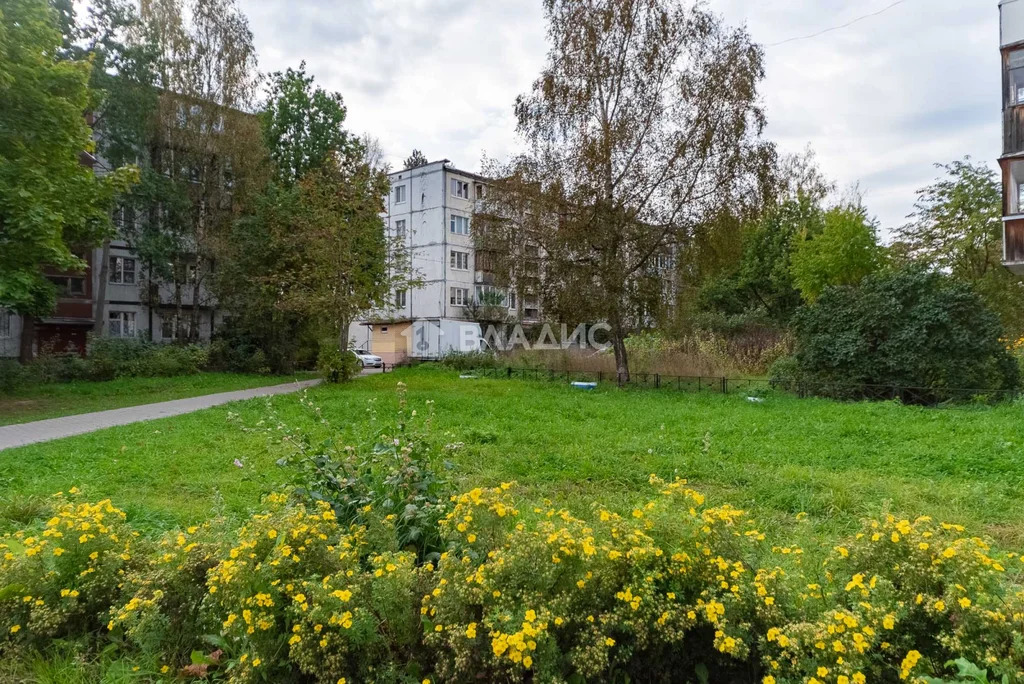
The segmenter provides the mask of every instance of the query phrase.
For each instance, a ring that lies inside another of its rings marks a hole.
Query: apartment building
[[[1003,264],[1017,274],[1024,274],[1024,0],[1002,0],[999,4],[1000,18],[1000,46],[1003,76],[1003,94],[1002,98],[1003,132],[1002,154],[999,160],[1002,173],[1003,193]]]
[[[535,298],[518,302],[514,291],[497,285],[489,255],[474,248],[473,217],[487,193],[487,178],[451,166],[447,159],[389,174],[390,191],[384,202],[385,210],[382,217],[388,234],[407,250],[412,273],[418,284],[412,289],[395,292],[392,306],[370,313],[351,327],[350,336],[356,346],[373,352],[391,364],[411,358],[434,358],[451,349],[467,350],[478,346],[481,334],[481,308],[489,309],[487,316],[493,319],[497,308],[499,316],[529,321],[539,319],[539,304]]]
[[[169,271],[166,264],[162,269],[147,263],[133,250],[128,237],[132,235],[136,218],[130,207],[116,210],[113,218],[117,233],[106,251],[101,247],[83,250],[77,254],[86,264],[80,272],[47,272],[46,276],[57,289],[56,307],[51,315],[33,321],[32,347],[34,356],[40,353],[85,353],[89,334],[95,331],[97,317],[102,309],[103,318],[100,335],[112,337],[140,338],[158,342],[171,342],[179,337],[208,341],[223,318],[208,287],[201,282],[197,293],[195,282],[201,275],[185,266],[175,279],[180,289],[177,294],[175,284],[157,274]],[[21,317],[0,309],[0,358],[19,356],[25,323]],[[174,149],[164,140],[153,140],[149,150],[140,150],[140,154],[154,155],[155,149],[163,153],[162,171],[167,175],[176,174],[178,178],[187,178],[191,170],[174,168]],[[82,154],[82,161],[98,175],[106,174],[109,164],[99,155]],[[194,321],[197,328],[195,336],[190,333]]]

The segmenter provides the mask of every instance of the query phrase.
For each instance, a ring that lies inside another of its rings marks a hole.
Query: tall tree
[[[411,154],[403,163],[403,168],[412,169],[427,165],[429,162],[425,155],[418,149],[414,149]]]
[[[815,235],[808,235],[795,243],[791,260],[791,267],[794,283],[806,302],[813,303],[827,286],[856,285],[866,276],[879,270],[885,262],[885,248],[879,244],[877,227],[868,217],[865,209],[859,203],[833,207],[824,213],[821,230]]]
[[[44,268],[73,271],[85,268],[85,262],[74,253],[99,243],[111,230],[110,211],[113,197],[134,181],[134,169],[122,169],[98,178],[90,166],[82,163],[83,154],[95,150],[84,114],[93,100],[89,90],[90,66],[86,61],[61,59],[63,40],[56,14],[45,0],[8,0],[0,10],[0,305],[25,317],[21,351],[22,360],[31,359],[33,318],[53,312],[56,292],[44,275]]]
[[[252,112],[257,84],[255,48],[246,18],[233,0],[146,0],[142,13],[147,36],[156,48],[155,74],[160,93],[148,153],[154,200],[140,218],[138,245],[157,279],[170,283],[177,340],[194,340],[198,337],[200,308],[213,304],[212,290],[214,258],[240,206],[239,200],[252,187],[259,187],[264,154],[258,119]]]
[[[956,279],[970,283],[998,314],[1009,332],[1016,334],[1024,333],[1024,283],[1001,265],[1002,252],[1001,191],[995,170],[966,158],[944,165],[936,165],[944,174],[932,184],[919,191],[911,222],[895,230],[903,251],[913,260],[950,274]]]
[[[313,87],[314,77],[306,74],[304,61],[297,70],[289,69],[272,74],[267,105],[262,115],[264,137],[278,180],[285,184],[294,184],[309,171],[321,169],[329,162],[329,157],[355,144],[343,126],[347,112],[340,94],[326,91],[320,87]]]
[[[348,323],[360,311],[380,305],[388,296],[404,255],[388,241],[379,215],[382,197],[388,193],[386,169],[382,168],[378,145],[371,139],[361,140],[343,129],[346,112],[341,94],[324,92],[302,68],[273,74],[263,121],[264,136],[274,168],[273,178],[236,223],[221,255],[218,291],[233,314],[234,331],[256,341],[274,367],[285,371],[294,363],[297,340],[314,338],[325,329],[342,338],[347,337]]]
[[[695,227],[718,206],[722,193],[746,172],[745,162],[762,144],[759,139],[764,123],[756,88],[763,75],[763,54],[743,29],[730,29],[701,6],[689,8],[674,0],[544,0],[550,47],[547,64],[531,93],[518,98],[515,111],[528,150],[504,167],[491,170],[497,181],[485,212],[476,222],[482,245],[505,259],[537,247],[544,252],[542,282],[546,310],[609,323],[618,372],[629,375],[625,338],[637,321],[630,318],[636,298],[646,295],[636,283],[662,259],[684,248]]]

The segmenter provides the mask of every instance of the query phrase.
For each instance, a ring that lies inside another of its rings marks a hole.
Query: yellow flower
[[[935,602],[934,606],[936,610],[941,612],[945,610],[945,602],[940,599]]]
[[[966,609],[966,608],[970,607],[971,603],[970,599],[966,597],[962,597],[958,602],[961,607]]]
[[[525,618],[527,622],[532,622],[536,621],[536,614],[534,610],[531,609],[526,611]]]
[[[524,656],[522,663],[525,668],[530,668],[533,662],[531,657],[530,656],[526,656],[525,658]]]
[[[16,633],[21,630],[21,626],[19,625],[15,625],[10,628],[10,633],[12,634]]]
[[[763,677],[762,684],[776,684],[776,681],[774,677],[770,675]]]
[[[616,642],[613,638],[609,637],[605,639],[605,642],[606,646],[610,647],[614,646]]]
[[[866,677],[862,673],[856,672],[853,676],[852,680],[854,684],[866,684]]]
[[[168,665],[163,665],[161,668],[161,673],[166,674],[170,669]]]
[[[261,663],[261,659],[257,657],[254,657],[252,661],[252,665],[254,668],[259,666]]]
[[[818,666],[816,673],[819,677],[823,677],[827,676],[828,672],[829,672],[828,669],[822,666]]]

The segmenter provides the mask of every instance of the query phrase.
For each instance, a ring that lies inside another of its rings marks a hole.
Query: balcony
[[[1003,226],[1003,264],[1011,271],[1017,274],[1024,274],[1024,216],[1004,219]]]
[[[1009,106],[1004,110],[1003,133],[1003,156],[1024,153],[1024,106]]]

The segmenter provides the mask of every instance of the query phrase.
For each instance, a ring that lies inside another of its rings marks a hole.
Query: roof
[[[452,163],[447,159],[441,159],[416,167],[409,167],[391,172],[387,175],[392,176],[405,173],[429,166],[440,164],[444,170],[468,177],[477,180],[489,182],[491,179],[474,172],[466,171],[449,165]]]

